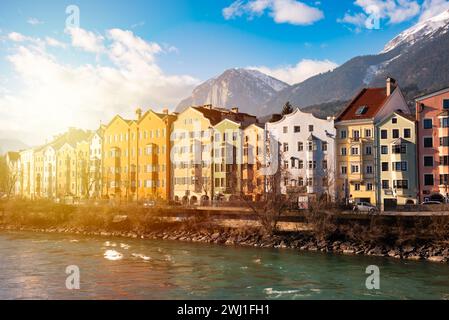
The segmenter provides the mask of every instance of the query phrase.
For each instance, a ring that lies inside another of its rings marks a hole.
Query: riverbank
[[[136,207],[79,207],[31,202],[11,202],[0,204],[0,230],[11,230],[56,233],[65,233],[111,237],[123,237],[145,239],[155,239],[190,242],[203,242],[223,245],[289,249],[303,251],[316,251],[328,253],[390,257],[398,259],[421,260],[444,263],[449,262],[448,217],[423,218],[412,223],[409,219],[395,221],[395,225],[389,225],[380,217],[374,217],[370,220],[342,222],[332,215],[317,213],[305,217],[305,223],[290,224],[288,228],[278,228],[268,231],[257,221],[240,219],[222,220],[205,216],[196,216],[184,218],[164,217],[160,209],[149,210]]]
[[[64,233],[78,235],[113,237],[191,242],[195,242],[234,246],[241,246],[265,248],[275,248],[328,253],[389,257],[398,259],[419,260],[443,263],[449,262],[449,245],[445,243],[434,243],[418,246],[407,245],[403,246],[376,245],[365,243],[357,243],[349,241],[335,241],[317,240],[310,234],[302,232],[290,232],[282,234],[267,235],[261,234],[259,229],[242,230],[229,228],[223,229],[217,228],[196,230],[187,230],[181,226],[173,226],[164,230],[156,230],[143,233],[132,231],[127,231],[85,230],[78,228],[38,228],[18,226],[8,226],[0,225],[0,230],[15,231],[24,231],[44,233]]]

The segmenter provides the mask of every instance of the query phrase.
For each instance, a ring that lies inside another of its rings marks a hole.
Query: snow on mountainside
[[[388,43],[380,53],[386,53],[398,47],[403,45],[410,46],[423,39],[428,39],[432,38],[436,34],[446,33],[449,29],[449,9],[437,15],[419,23],[412,27],[404,31]]]
[[[191,96],[180,102],[176,109],[179,112],[189,106],[196,105],[211,104],[215,106],[228,108],[237,106],[242,108],[246,112],[260,113],[260,108],[265,105],[266,101],[272,98],[280,91],[290,86],[289,85],[259,71],[240,68],[228,69],[222,74],[217,77],[208,80],[194,89]]]

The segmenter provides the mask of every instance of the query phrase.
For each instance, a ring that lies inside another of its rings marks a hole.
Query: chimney
[[[239,113],[239,108],[237,107],[232,107],[231,110],[231,112],[235,113]]]
[[[207,109],[213,109],[212,106],[212,104],[205,104],[203,107]]]
[[[390,96],[393,92],[397,86],[396,81],[394,78],[388,77],[386,80],[386,92],[387,96]]]
[[[135,112],[137,120],[140,120],[142,116],[142,110],[141,108],[137,108]]]
[[[164,108],[163,110],[162,108],[162,113],[168,115],[169,113],[169,109],[168,108]]]

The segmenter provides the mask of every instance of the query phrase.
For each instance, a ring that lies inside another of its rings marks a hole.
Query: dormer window
[[[392,122],[393,124],[397,124],[397,118],[392,118]]]
[[[368,106],[364,105],[365,106],[361,106],[357,109],[356,114],[357,115],[362,115],[366,113],[368,109]]]

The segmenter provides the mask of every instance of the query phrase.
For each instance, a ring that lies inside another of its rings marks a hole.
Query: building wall
[[[92,136],[90,140],[89,151],[89,157],[90,161],[89,166],[90,166],[89,183],[90,187],[89,194],[91,198],[97,198],[101,197],[102,191],[102,163],[103,153],[102,146],[103,140],[102,136],[97,132]]]
[[[57,157],[55,149],[50,146],[43,149],[43,193],[44,197],[51,198],[55,198],[57,195]]]
[[[264,164],[265,144],[265,129],[256,125],[250,125],[243,130],[244,137],[243,144],[244,142],[242,180],[242,190],[245,196],[252,200],[256,201],[260,200],[264,193],[264,178],[261,171],[262,165]]]
[[[130,150],[131,128],[128,122],[117,116],[111,122],[105,129],[104,136],[103,153],[104,157],[103,162],[103,194],[111,199],[122,200],[127,200],[131,193],[129,181],[128,169],[130,164],[130,160],[129,156],[130,152],[138,152],[136,149]]]
[[[417,181],[416,146],[416,133],[415,122],[401,116],[395,113],[393,113],[378,125],[378,144],[380,176],[379,183],[379,192],[381,207],[386,208],[385,203],[388,207],[388,202],[395,202],[400,205],[416,203],[418,190]],[[393,138],[393,130],[398,130],[401,143],[398,144],[398,138]],[[394,146],[400,147],[401,144],[404,146],[402,150],[403,154],[393,150]],[[403,183],[397,183],[398,179],[407,181],[407,188],[403,188]],[[381,136],[381,130],[386,130],[388,138],[384,139]],[[382,163],[388,164],[388,168],[382,168]],[[405,129],[409,130],[410,135],[406,134]],[[397,162],[406,163],[399,165],[396,167]],[[396,123],[392,123],[395,118]]]
[[[214,198],[224,197],[227,201],[234,196],[239,195],[242,189],[242,174],[243,152],[243,132],[240,124],[226,119],[214,126],[213,137],[213,180]]]
[[[290,188],[294,189],[304,187],[307,193],[320,195],[324,193],[335,196],[335,182],[333,178],[335,170],[335,131],[333,119],[323,120],[315,117],[311,114],[302,112],[298,109],[293,113],[283,117],[280,121],[266,124],[266,130],[278,141],[280,154],[279,161],[279,165],[282,171],[281,192],[285,195]]]
[[[341,122],[336,124],[337,131],[336,144],[336,160],[337,166],[336,170],[337,190],[337,197],[340,199],[349,199],[349,202],[363,200],[375,204],[376,202],[376,184],[375,175],[377,171],[375,156],[375,128],[372,121],[359,121],[355,122]]]
[[[213,173],[211,169],[211,150],[212,152],[211,139],[212,131],[210,121],[200,112],[192,108],[189,108],[177,116],[177,120],[173,122],[171,138],[173,144],[171,152],[172,166],[172,185],[173,199],[178,200],[196,199],[198,201],[201,197],[210,199],[213,193],[213,188],[212,184],[213,178]]]
[[[418,134],[418,162],[419,176],[420,200],[423,201],[434,195],[448,196],[449,192],[448,184],[443,177],[449,174],[449,165],[445,162],[444,157],[449,155],[449,146],[440,145],[440,138],[449,137],[449,128],[442,126],[442,121],[447,121],[448,115],[444,113],[443,102],[445,99],[449,99],[449,90],[433,96],[416,101],[416,114]],[[425,157],[429,157],[433,158],[433,166],[425,166],[424,161]],[[424,147],[424,138],[432,138],[432,147]],[[425,184],[425,175],[433,176],[433,183]],[[427,129],[424,126],[425,119],[430,119],[432,122],[431,128]]]
[[[65,144],[59,148],[57,152],[57,193],[58,197],[75,196],[76,192],[76,150],[71,144]]]
[[[163,116],[157,114],[152,111],[148,111],[138,123],[138,148],[142,150],[139,154],[138,166],[141,169],[137,171],[138,175],[138,195],[139,199],[161,199],[168,200],[170,197],[170,172],[171,168],[170,157],[170,134],[171,124],[175,117],[167,115]]]
[[[29,199],[34,198],[35,194],[35,186],[34,153],[34,149],[29,149],[24,151],[20,152],[20,166],[21,166],[20,170],[21,190],[21,195]]]

